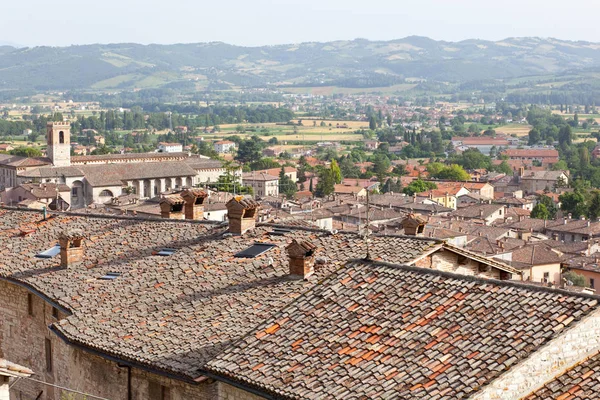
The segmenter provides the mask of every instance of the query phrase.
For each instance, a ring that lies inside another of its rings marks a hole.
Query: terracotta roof
[[[33,371],[28,368],[19,365],[8,361],[0,357],[0,376],[19,377],[27,377],[33,375]]]
[[[293,228],[293,232],[282,236],[269,234],[273,229],[269,226],[259,227],[243,236],[223,236],[228,228],[214,224],[179,221],[84,217],[57,214],[43,222],[39,212],[11,211],[0,209],[0,241],[7,245],[0,247],[0,277],[18,282],[42,293],[49,299],[72,314],[51,327],[67,340],[125,360],[187,377],[198,377],[197,369],[252,327],[271,317],[273,313],[350,259],[365,257],[366,249],[364,239],[354,233],[339,233],[335,235],[322,230]],[[441,246],[439,241],[419,238],[373,236],[369,243],[372,258],[406,264],[433,248]],[[66,229],[81,229],[86,233],[84,261],[79,268],[56,269],[58,259],[39,259],[34,255],[55,245],[59,234]],[[288,257],[284,249],[293,239],[308,241],[317,247],[315,257],[323,260],[315,269],[315,281],[289,281]],[[234,254],[249,247],[256,241],[272,243],[276,246],[266,254],[253,259],[234,258]],[[166,257],[156,255],[159,250],[166,247],[178,249],[173,255]],[[98,280],[109,271],[122,274],[113,281]],[[34,231],[29,236],[20,235],[21,230]]]
[[[557,150],[549,149],[507,149],[501,153],[511,157],[554,157],[558,158],[559,154]]]
[[[265,182],[270,181],[274,181],[279,179],[279,176],[270,175],[265,173],[259,172],[249,172],[243,174],[242,179],[244,181],[261,181]]]
[[[34,158],[15,156],[7,154],[0,154],[0,165],[3,165],[15,167],[37,167],[51,164],[50,160],[46,158]]]
[[[97,155],[75,156],[71,157],[71,162],[75,164],[82,164],[87,162],[110,161],[125,161],[133,159],[141,159],[148,158],[153,159],[157,158],[170,159],[184,159],[190,156],[188,153],[183,152],[161,153],[151,152],[153,153],[138,153],[116,154]]]
[[[505,207],[501,205],[487,204],[480,204],[478,205],[474,205],[467,207],[461,208],[452,212],[450,215],[465,218],[486,218],[498,211],[497,210]]]
[[[43,199],[52,198],[56,197],[57,187],[59,192],[70,192],[71,189],[67,185],[63,184],[47,183],[41,184],[24,184],[20,185],[23,189],[31,193],[35,197],[39,199]]]
[[[600,392],[600,353],[595,353],[590,357],[567,370],[528,396],[523,398],[523,400],[541,400],[549,399],[566,400],[597,399]]]
[[[336,184],[334,187],[334,193],[351,194],[355,194],[359,193],[364,190],[365,190],[364,187],[360,186],[356,186],[340,184]]]
[[[576,322],[562,326],[563,316],[579,319],[596,308],[599,300],[562,291],[529,287],[524,285],[472,279],[457,275],[394,265],[355,261],[343,267],[250,332],[207,364],[207,368],[214,378],[224,377],[263,393],[286,399],[323,399],[330,398],[381,399],[401,398],[456,399],[467,398],[524,359]],[[518,332],[518,341],[513,335],[506,332]]]
[[[552,250],[554,249],[546,244],[533,242],[535,244],[528,244],[520,248],[512,250],[512,258],[511,265],[517,268],[529,268],[535,265],[556,264],[561,262],[561,256]]]
[[[86,179],[93,187],[114,186],[121,186],[124,181],[130,180],[151,179],[181,177],[192,177],[196,175],[196,171],[191,166],[184,162],[180,161],[172,161],[170,162],[138,163],[127,163],[88,165],[81,165],[77,167],[82,171]]]

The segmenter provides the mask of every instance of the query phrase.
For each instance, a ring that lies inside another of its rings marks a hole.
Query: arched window
[[[60,131],[59,134],[59,142],[60,144],[64,144],[65,142],[64,131]]]
[[[101,197],[114,197],[112,192],[109,190],[104,190],[98,195]]]

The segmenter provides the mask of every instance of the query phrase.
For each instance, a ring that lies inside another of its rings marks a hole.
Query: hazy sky
[[[15,0],[4,2],[0,16],[0,42],[10,42],[25,45],[49,45],[60,46],[76,44],[130,42],[143,43],[182,43],[220,41],[245,46],[361,38],[386,40],[416,35],[452,41],[473,38],[496,40],[514,36],[536,36],[575,40],[600,41],[597,19],[600,12],[600,0],[507,0],[499,1],[477,0],[252,0],[102,0],[98,1],[78,0]]]

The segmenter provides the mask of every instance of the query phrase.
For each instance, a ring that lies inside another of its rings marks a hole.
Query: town
[[[599,7],[588,3],[575,24],[563,24],[562,13],[526,3],[497,7],[469,0],[459,5],[436,0],[405,4],[320,3],[308,0],[293,9],[289,4],[230,2],[134,6],[110,0],[78,10],[63,1],[48,3],[11,4],[0,20],[0,49],[0,400],[52,400],[467,399],[478,400],[597,399],[600,376],[600,44],[600,37],[590,29]]]

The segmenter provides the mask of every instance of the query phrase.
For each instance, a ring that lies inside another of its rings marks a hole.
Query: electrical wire
[[[42,381],[29,377],[21,377],[21,378],[45,385],[54,387],[63,390],[78,394],[79,394],[96,399],[103,400],[110,400],[110,399],[93,395],[88,393],[83,392],[68,388],[57,385]],[[16,383],[19,381],[15,382]]]

